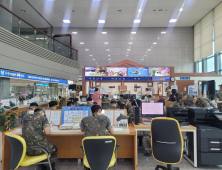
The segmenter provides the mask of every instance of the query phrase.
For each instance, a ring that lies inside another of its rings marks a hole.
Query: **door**
[[[190,85],[194,85],[194,80],[177,80],[176,85],[177,83],[178,88],[178,92],[183,92],[184,94],[188,94],[188,86]]]

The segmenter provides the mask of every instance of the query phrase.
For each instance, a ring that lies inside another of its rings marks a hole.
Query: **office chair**
[[[167,167],[162,166],[158,165],[155,169],[156,170],[162,169],[165,170],[179,170],[179,168],[174,167],[173,169],[172,164],[177,164],[181,161],[183,153],[183,139],[179,123],[175,119],[169,118],[163,118],[159,117],[161,118],[154,118],[151,122],[151,140],[152,154],[155,160],[162,163],[167,164]]]
[[[115,164],[115,170],[117,170],[117,149],[119,146],[119,144],[116,144],[116,138],[112,136],[91,136],[89,137],[85,137],[82,141],[82,145],[81,147],[83,151],[83,158],[84,170],[85,170],[85,166],[86,168],[90,168],[92,170],[106,170],[110,167],[114,166]]]
[[[35,149],[39,149],[45,152],[45,154],[37,156],[27,156],[26,153],[26,144],[25,140],[21,137],[17,135],[15,135],[9,132],[8,131],[5,135],[10,144],[12,149],[11,153],[10,168],[11,169],[15,170],[19,168],[21,166],[29,166],[34,164],[36,165],[36,169],[38,169],[38,164],[49,164],[49,166],[50,170],[52,170],[50,159],[50,155],[51,156],[47,151],[47,150],[40,146],[32,146],[29,148]],[[46,160],[47,158],[48,162],[41,162],[45,160]]]

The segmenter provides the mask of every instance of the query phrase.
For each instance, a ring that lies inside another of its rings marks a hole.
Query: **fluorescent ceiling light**
[[[109,54],[108,56],[110,56]]]
[[[105,23],[105,20],[98,20],[99,23]]]
[[[107,59],[110,60],[112,59]]]
[[[79,34],[76,32],[72,32],[72,34]]]
[[[64,23],[71,23],[70,20],[63,20]]]
[[[171,19],[169,22],[173,23],[177,21],[177,19]]]
[[[104,42],[104,44],[108,44],[108,42]]]
[[[80,44],[84,44],[84,42],[80,42]]]
[[[93,59],[91,60],[95,60],[97,59]]]
[[[131,49],[127,49],[127,51],[131,51]]]
[[[90,57],[94,55],[89,55]]]
[[[183,8],[180,8],[180,11],[183,11]]]
[[[140,23],[140,20],[134,20],[134,23]]]
[[[147,51],[151,51],[151,49],[147,49]]]
[[[129,42],[129,44],[134,44],[131,42]]]
[[[136,32],[131,32],[131,34],[136,34]]]
[[[102,34],[107,34],[107,32],[102,32]]]
[[[85,49],[85,51],[89,51],[89,49]]]
[[[161,32],[161,34],[166,34],[166,32]]]
[[[110,49],[108,49],[105,51],[110,51]]]
[[[138,12],[141,12],[143,10],[139,9]]]
[[[157,44],[155,41],[153,44]]]

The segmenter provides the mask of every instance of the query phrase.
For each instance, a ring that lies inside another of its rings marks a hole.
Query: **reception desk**
[[[43,137],[45,138],[56,146],[58,150],[58,158],[73,158],[82,159],[82,154],[83,156],[82,150],[80,147],[82,144],[82,140],[84,137],[84,133],[79,130],[61,130],[56,127],[52,127],[52,132],[48,135],[44,135]],[[114,137],[116,138],[117,142],[120,146],[118,149],[117,157],[120,158],[131,158],[133,159],[134,169],[136,170],[137,168],[136,161],[137,163],[137,151],[136,142],[137,138],[136,135],[136,131],[133,125],[129,123],[129,126],[127,130],[121,130],[115,131]],[[5,133],[4,131],[2,138],[3,136],[2,151],[2,170],[7,170],[10,168],[10,164],[11,148],[9,143],[5,136],[6,131]],[[14,129],[7,131],[13,133],[13,134],[22,135],[21,128],[22,127],[19,127]]]

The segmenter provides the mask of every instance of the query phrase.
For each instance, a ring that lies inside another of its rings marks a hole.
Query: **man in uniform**
[[[112,126],[111,125],[110,119],[106,116],[102,114],[101,113],[102,108],[98,105],[93,105],[91,108],[92,114],[93,114],[92,116],[83,118],[80,124],[81,131],[85,133],[84,134],[85,137],[90,136],[106,136],[106,129],[111,133],[109,134],[114,134],[114,130]],[[111,121],[113,121],[112,119]]]
[[[92,107],[93,106],[92,99],[93,98],[89,97],[87,98],[87,102],[86,106],[88,106]]]
[[[203,97],[195,97],[193,100],[193,102],[194,106],[199,107],[214,107],[215,109],[215,107],[212,102],[208,99]]]
[[[110,102],[109,95],[105,95],[107,96],[101,101],[106,102]]]
[[[50,127],[47,117],[45,116],[45,112],[44,108],[36,108],[34,114],[26,114],[23,118],[22,136],[25,140],[27,145],[27,150],[26,154],[29,156],[36,156],[40,155],[45,154],[45,152],[39,149],[31,149],[30,146],[40,146],[47,150],[51,155],[50,159],[51,161],[52,169],[55,170],[55,163],[57,160],[57,149],[53,144],[49,142],[44,138],[42,137],[43,131],[43,129],[46,135],[50,134],[51,129],[51,125]],[[40,170],[47,170],[47,167],[42,165],[39,165]]]
[[[188,95],[184,95],[182,99],[182,101],[183,101],[185,106],[193,106],[193,100],[195,96],[191,94],[186,94]]]
[[[127,100],[123,99],[123,95],[121,94],[119,99],[117,100],[122,103],[126,103],[126,101]]]
[[[69,107],[75,107],[74,103],[70,101],[67,103],[68,108]]]
[[[165,92],[167,92],[167,94],[166,95],[169,100],[170,95],[172,95],[171,88],[169,85],[168,87],[167,87]]]
[[[114,99],[112,99],[110,103],[110,109],[119,109],[115,106],[117,105],[117,101]]]
[[[35,110],[38,106],[38,104],[34,102],[32,103],[31,103],[28,109],[23,111],[19,113],[19,118],[23,119],[23,118],[27,113],[29,110]]]
[[[52,110],[57,110],[57,108],[58,102],[56,101],[53,101],[49,102],[49,109]]]
[[[222,84],[220,85],[218,86],[220,86],[220,90],[215,96],[215,100],[217,104],[218,109],[221,113],[222,111]]]
[[[177,102],[174,103],[174,106],[177,107],[184,107],[184,101],[182,99],[185,95],[185,94],[181,92],[178,94],[178,98]]]

